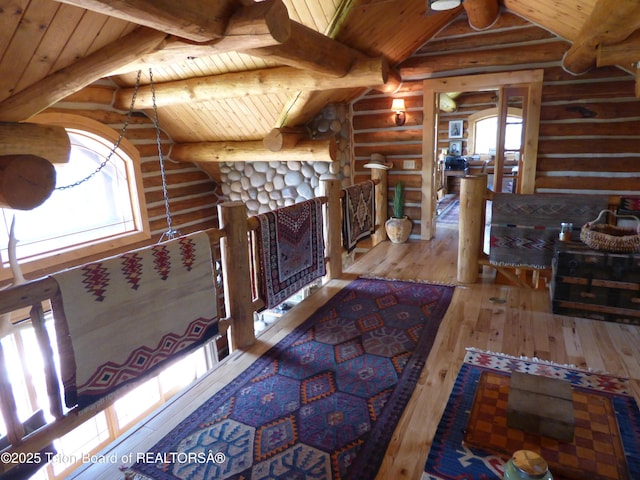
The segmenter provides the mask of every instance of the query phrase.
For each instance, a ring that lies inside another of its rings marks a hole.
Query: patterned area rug
[[[449,201],[445,201],[441,202],[438,206],[439,212],[436,218],[437,226],[446,226],[459,227],[459,209],[460,203],[458,197]]]
[[[322,204],[318,198],[309,200],[258,215],[259,227],[256,234],[260,269],[259,288],[267,310],[283,302],[314,280],[326,274],[324,244]]]
[[[347,252],[351,252],[356,246],[359,240],[370,237],[375,228],[375,185],[373,181],[369,180],[364,182],[347,187],[343,189],[344,195],[342,203],[343,219],[342,223],[343,237],[343,244]]]
[[[375,477],[396,424],[412,393],[453,292],[453,287],[406,282],[359,278],[351,283],[216,395],[208,400],[151,449],[148,458],[157,459],[157,463],[139,463],[131,467],[140,477],[158,480],[203,479],[340,479],[367,480]]]
[[[544,362],[521,359],[508,356],[471,350],[467,354],[438,427],[421,480],[449,480],[453,479],[498,480],[503,477],[503,465],[514,450],[525,449],[537,451],[546,459],[556,480],[609,479],[640,479],[640,414],[637,404],[628,389],[628,380]],[[510,428],[506,424],[506,409],[511,371],[516,371],[566,380],[572,383],[575,423],[575,436],[573,442],[564,442]]]

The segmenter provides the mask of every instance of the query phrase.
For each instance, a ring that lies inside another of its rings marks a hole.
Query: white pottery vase
[[[400,218],[390,217],[385,223],[385,227],[387,235],[392,243],[403,243],[407,241],[410,235],[412,228],[412,221],[406,216]]]

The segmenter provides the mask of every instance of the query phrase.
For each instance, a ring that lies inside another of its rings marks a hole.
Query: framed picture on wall
[[[453,142],[449,142],[449,155],[455,155],[457,156],[462,155],[462,141],[451,141]]]
[[[453,121],[449,121],[449,138],[462,138],[463,136],[463,121],[461,120],[455,120]]]

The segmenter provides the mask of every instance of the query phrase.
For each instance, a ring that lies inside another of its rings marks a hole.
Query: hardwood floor
[[[634,395],[640,402],[640,327],[629,326],[570,317],[554,316],[551,312],[548,290],[536,290],[493,284],[493,271],[485,267],[477,284],[457,286],[451,305],[444,318],[434,345],[413,395],[397,427],[378,475],[377,480],[419,480],[438,423],[468,346],[518,356],[537,357],[563,364],[572,364],[631,378]],[[132,434],[113,447],[120,455],[145,451],[203,401],[219,389],[355,277],[365,275],[450,284],[456,284],[458,232],[456,228],[439,228],[435,239],[429,242],[413,241],[399,245],[384,242],[371,250],[345,271],[344,279],[331,282],[289,312],[260,336],[257,343],[248,351],[234,354],[215,371],[172,402],[147,422],[138,426]],[[113,465],[96,465],[70,478],[85,479],[116,478]]]

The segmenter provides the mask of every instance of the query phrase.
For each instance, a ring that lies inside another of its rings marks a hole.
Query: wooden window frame
[[[129,184],[129,191],[133,209],[135,227],[133,231],[94,241],[89,242],[66,248],[57,253],[20,264],[24,274],[35,272],[51,272],[61,268],[79,264],[90,259],[105,256],[149,240],[151,236],[142,180],[139,151],[126,138],[122,138],[119,148],[131,161],[127,163],[127,173],[131,180]],[[30,122],[35,123],[60,126],[65,128],[83,131],[109,142],[115,143],[118,139],[120,133],[95,120],[78,115],[65,113],[43,113],[31,118]],[[12,278],[12,272],[7,268],[0,269],[0,281]]]

